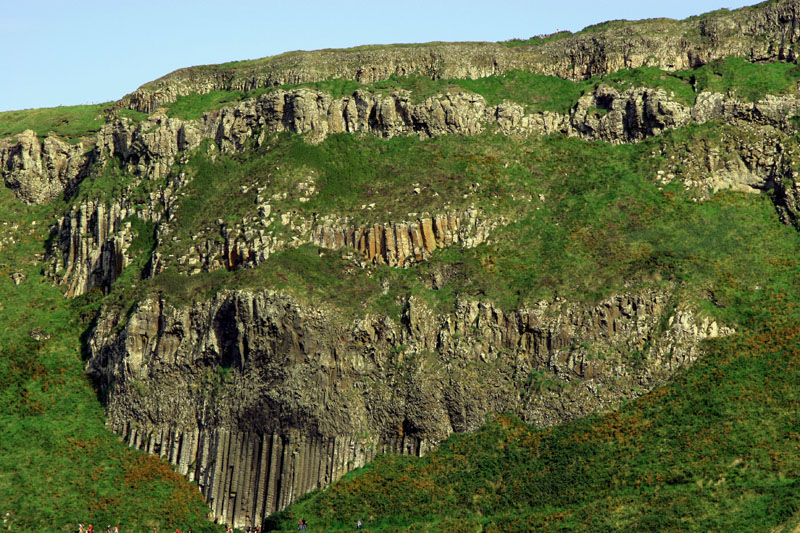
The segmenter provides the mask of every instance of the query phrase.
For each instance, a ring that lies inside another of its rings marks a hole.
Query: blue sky
[[[347,47],[366,44],[442,41],[499,41],[567,30],[574,31],[605,20],[660,17],[681,18],[720,8],[735,8],[755,2],[736,0],[674,0],[670,2],[571,0],[560,2],[533,0],[410,0],[390,2],[379,0],[304,0],[291,1],[253,0],[174,0],[125,2],[89,0],[75,1],[41,0],[34,2],[4,0],[0,5],[0,73],[0,110],[7,110],[104,102],[117,99],[147,82],[181,67],[263,57],[291,50]]]

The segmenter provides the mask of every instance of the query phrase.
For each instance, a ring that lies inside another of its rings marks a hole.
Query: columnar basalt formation
[[[380,439],[368,436],[324,436],[293,431],[285,434],[230,431],[222,429],[183,431],[167,426],[147,432],[125,422],[111,428],[126,440],[129,446],[160,456],[175,465],[178,472],[196,482],[209,505],[216,521],[241,526],[259,524],[270,514],[279,511],[309,491],[327,486],[351,470],[362,467],[380,453],[389,453],[421,456],[427,449],[423,441],[411,436],[397,436]]]
[[[115,157],[134,175],[146,179],[163,179],[180,156],[198,147],[203,139],[212,139],[223,153],[246,150],[249,142],[263,143],[268,133],[287,131],[306,135],[314,143],[333,133],[367,133],[386,138],[410,134],[428,137],[448,134],[477,135],[493,124],[506,134],[520,135],[561,133],[590,140],[602,140],[614,143],[636,142],[677,127],[716,120],[738,125],[746,122],[794,132],[791,118],[797,114],[799,100],[794,96],[768,96],[759,102],[749,103],[715,93],[701,93],[693,107],[676,102],[663,89],[633,88],[622,92],[601,84],[592,92],[582,97],[568,115],[551,112],[527,113],[521,105],[510,102],[488,107],[482,96],[462,92],[435,96],[415,105],[403,91],[382,95],[357,91],[351,96],[335,99],[326,93],[304,89],[277,90],[206,115],[201,121],[185,121],[158,115],[138,124],[122,117],[109,122],[97,133],[95,149],[84,154],[80,145],[73,148],[50,136],[40,145],[32,130],[20,135],[15,144],[4,140],[0,148],[0,163],[6,182],[27,203],[40,203],[56,197],[83,177],[90,163],[96,161],[102,164]],[[598,108],[608,112],[602,115],[592,112]]]
[[[438,315],[414,297],[409,300],[400,321],[370,315],[347,323],[323,306],[304,304],[290,296],[270,291],[221,292],[210,300],[176,307],[155,296],[141,302],[129,318],[109,309],[102,316],[90,342],[91,357],[87,367],[107,397],[109,425],[136,447],[161,454],[199,482],[218,519],[240,525],[291,503],[306,491],[327,484],[386,448],[418,455],[451,433],[475,430],[490,412],[515,412],[527,421],[541,425],[554,424],[609,407],[623,399],[638,396],[698,357],[700,340],[729,332],[710,320],[700,318],[662,292],[616,296],[591,307],[555,300],[513,311],[504,311],[492,304],[460,299],[451,314]]]
[[[119,275],[127,264],[128,259],[125,254],[134,236],[130,229],[130,222],[124,222],[125,218],[134,211],[117,202],[108,205],[89,201],[75,206],[55,225],[54,232],[57,240],[52,258],[52,273],[65,287],[65,296],[70,297],[81,295],[96,286],[106,290]]]
[[[316,226],[312,233],[312,243],[324,248],[337,249],[347,246],[356,249],[367,261],[392,266],[407,266],[428,258],[436,249],[459,243],[466,247],[474,247],[486,241],[491,231],[499,223],[485,220],[480,217],[477,209],[473,208],[462,211],[427,217],[422,217],[412,222],[364,225],[350,224],[334,224],[324,223]]]
[[[108,165],[114,157],[139,180],[163,180],[176,161],[210,137],[222,151],[246,150],[249,141],[262,142],[267,132],[290,131],[318,140],[334,132],[365,132],[387,137],[403,134],[476,134],[493,122],[504,134],[517,135],[558,133],[614,143],[635,142],[687,124],[719,120],[747,131],[762,127],[760,135],[775,139],[771,155],[766,157],[749,142],[728,143],[742,164],[733,169],[730,156],[726,160],[726,168],[716,168],[710,173],[677,173],[687,184],[716,190],[728,186],[753,190],[775,190],[776,206],[785,222],[797,222],[798,190],[791,158],[784,155],[779,132],[794,132],[791,118],[797,114],[798,101],[794,96],[768,97],[750,104],[717,93],[701,93],[692,108],[672,100],[663,90],[634,88],[621,92],[603,84],[581,98],[568,116],[550,112],[529,114],[519,104],[507,103],[487,107],[481,96],[460,94],[430,98],[420,104],[412,104],[407,96],[397,93],[386,96],[358,92],[353,96],[336,100],[323,93],[306,90],[278,91],[205,116],[202,122],[183,121],[159,115],[138,124],[123,118],[110,121],[98,132],[94,150],[85,154],[80,145],[72,146],[50,137],[40,143],[31,130],[19,136],[16,144],[4,143],[0,156],[5,179],[24,202],[37,203],[53,198],[79,183],[90,165]],[[130,237],[114,235],[121,218],[104,226],[111,229],[99,239],[90,220],[123,211],[124,199],[117,207],[105,202],[102,213],[89,214],[86,205],[72,209],[76,212],[57,223],[59,250],[52,264],[68,274],[62,276],[69,295],[79,295],[95,285],[109,286],[125,262],[125,243]],[[349,227],[345,224],[317,224],[311,237],[300,231],[294,244],[311,241],[334,249],[345,243],[358,249],[370,260],[401,265],[411,257],[428,255],[437,239],[424,236],[426,225],[419,221],[417,243],[414,226],[398,234],[395,227]],[[252,266],[262,262],[285,244],[263,228],[223,228],[223,239],[197,243],[183,261],[193,271]],[[170,216],[170,207],[185,180],[180,176],[147,202],[148,219],[160,221],[162,215]],[[73,233],[72,220],[86,219],[89,233]],[[488,229],[477,229],[468,240]],[[431,220],[431,229],[436,233],[436,220]]]

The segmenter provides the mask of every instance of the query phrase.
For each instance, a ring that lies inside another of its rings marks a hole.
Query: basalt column
[[[160,455],[179,467],[178,471],[196,482],[209,505],[217,522],[242,527],[261,524],[265,517],[288,506],[306,493],[334,482],[346,473],[371,461],[380,452],[420,455],[425,447],[423,442],[413,437],[394,437],[383,439],[363,439],[353,436],[325,436],[296,433],[282,434],[261,434],[220,429],[205,431],[190,430],[184,431],[166,427],[148,433],[129,423],[113,428],[133,447]]]

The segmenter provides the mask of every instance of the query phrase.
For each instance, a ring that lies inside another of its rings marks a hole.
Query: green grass
[[[688,71],[681,73],[684,79],[694,78],[698,92],[705,90],[725,93],[730,92],[735,96],[746,101],[756,101],[768,94],[778,95],[796,92],[800,79],[800,67],[792,63],[777,63],[757,64],[751,63],[739,58],[727,58],[702,67],[694,71]]]
[[[111,107],[112,103],[103,103],[91,105],[67,106],[0,112],[0,138],[8,137],[21,133],[25,130],[32,129],[40,139],[52,134],[63,138],[71,143],[75,143],[97,132],[105,122],[104,117],[105,111]],[[119,110],[120,115],[135,120],[142,120],[146,115],[130,110]]]
[[[185,246],[194,242],[191,235],[220,240],[217,218],[234,225],[257,214],[253,189],[260,185],[275,217],[267,230],[288,239],[293,233],[279,222],[282,212],[308,218],[327,214],[348,215],[357,223],[371,224],[410,219],[409,213],[437,213],[476,204],[487,217],[502,215],[512,222],[496,230],[491,242],[470,250],[456,246],[436,252],[431,261],[407,271],[376,267],[374,274],[389,283],[393,296],[372,299],[361,296],[355,301],[379,308],[412,291],[427,295],[435,308],[446,311],[458,292],[492,300],[508,310],[556,293],[574,299],[594,301],[617,291],[658,281],[704,288],[714,280],[712,265],[721,265],[760,278],[770,245],[743,236],[763,233],[762,224],[776,215],[768,197],[723,192],[708,202],[694,203],[695,193],[677,184],[664,187],[651,178],[672,159],[682,160],[690,144],[720,145],[723,134],[731,138],[742,134],[729,127],[711,124],[675,131],[636,145],[614,146],[558,137],[507,138],[490,133],[470,138],[448,137],[424,140],[408,137],[388,140],[339,134],[313,146],[289,134],[274,136],[267,151],[258,155],[218,156],[214,162],[199,153],[181,170],[195,175],[175,211],[175,239],[159,245],[162,256],[185,254]],[[321,266],[342,254],[328,251],[325,259],[310,251],[301,256],[315,264],[290,276],[288,283],[259,277],[258,271],[273,272],[273,258],[252,273],[214,282],[196,282],[201,286],[258,286],[262,281],[304,295],[310,283],[318,295],[339,293],[339,275]],[[455,274],[453,283],[441,291],[431,291],[423,287],[438,268]],[[317,191],[307,202],[301,202],[297,184],[313,179]],[[367,287],[371,273],[356,271],[352,275]],[[653,159],[650,152],[667,150],[665,159]],[[289,193],[285,199],[270,199],[273,194]],[[417,183],[423,186],[419,195],[411,192]],[[304,281],[310,271],[322,277]],[[292,271],[291,260],[280,267]],[[347,302],[334,296],[330,302]]]
[[[0,138],[12,136],[28,129],[35,131],[38,137],[42,138],[52,133],[74,142],[85,136],[98,131],[104,122],[103,112],[110,104],[103,104],[54,107],[15,111],[0,112]]]
[[[179,96],[175,102],[168,105],[167,115],[170,117],[179,118],[186,120],[197,120],[201,118],[205,112],[212,111],[231,104],[241,101],[244,97],[244,93],[240,91],[214,91],[204,94],[194,94],[183,96]]]
[[[408,294],[422,298],[440,313],[450,312],[458,295],[492,301],[509,310],[554,295],[589,303],[616,292],[664,286],[686,298],[706,297],[698,306],[739,330],[737,336],[709,344],[709,357],[668,386],[618,411],[547,430],[534,430],[509,417],[500,417],[473,436],[456,436],[423,460],[387,457],[282,515],[288,522],[300,514],[325,527],[349,526],[360,516],[377,528],[411,527],[512,529],[751,530],[792,519],[797,509],[796,413],[798,289],[798,235],[778,222],[768,196],[723,192],[702,203],[680,185],[664,186],[654,181],[655,172],[685,158],[688,144],[721,146],[720,135],[746,135],[732,128],[711,124],[680,130],[629,147],[557,137],[519,139],[500,136],[377,139],[369,136],[333,135],[315,146],[292,134],[274,135],[262,149],[210,159],[204,146],[174,170],[194,176],[177,205],[171,239],[156,245],[163,257],[184,252],[193,235],[218,239],[217,218],[232,226],[256,212],[253,188],[261,187],[277,218],[267,230],[286,236],[279,214],[293,212],[306,217],[336,213],[364,223],[408,219],[409,213],[438,212],[477,205],[489,216],[505,215],[512,222],[475,249],[455,247],[437,251],[430,261],[408,269],[356,268],[343,254],[307,245],[277,253],[257,268],[186,276],[173,265],[150,281],[141,278],[155,244],[153,225],[133,217],[132,261],[106,298],[97,291],[68,303],[43,276],[35,255],[42,253],[50,219],[68,206],[27,207],[14,200],[8,188],[0,191],[0,208],[17,243],[0,247],[0,398],[5,439],[0,439],[0,501],[13,512],[16,529],[64,529],[79,521],[125,523],[128,530],[148,526],[209,528],[196,490],[172,473],[165,463],[130,451],[103,428],[103,410],[82,370],[80,340],[101,304],[130,307],[146,294],[160,290],[175,304],[186,305],[225,289],[268,287],[334,310],[344,322],[370,311],[398,318]],[[646,67],[602,78],[620,89],[633,86],[663,87],[684,103],[692,103],[697,89],[728,91],[747,100],[795,90],[799,74],[794,64],[755,65],[731,59],[679,74]],[[462,88],[482,94],[490,104],[511,98],[535,110],[565,111],[600,79],[579,83],[522,73],[477,80],[393,79],[368,87],[373,90],[413,89],[416,98]],[[51,131],[73,141],[98,129],[102,105],[0,113],[0,137],[31,128],[41,137]],[[126,196],[135,203],[164,182],[136,182],[114,161],[82,183],[72,200]],[[171,116],[194,118],[249,94],[220,92],[184,97],[168,109]],[[339,97],[357,89],[352,82],[338,80],[310,85]],[[449,282],[432,290],[429,279],[446,269]],[[297,184],[311,181],[317,190],[306,202]],[[28,278],[15,286],[9,276],[21,270]],[[526,387],[544,386],[533,375]],[[665,159],[649,156],[665,148]]]
[[[340,79],[306,84],[258,89],[248,92],[230,91],[215,91],[205,95],[194,94],[183,96],[169,106],[168,115],[185,119],[198,119],[204,113],[279,89],[308,88],[331,94],[335,98],[350,96],[357,90],[385,93],[397,90],[410,91],[413,102],[418,103],[429,97],[449,92],[464,91],[479,94],[485,98],[488,106],[508,100],[524,105],[528,112],[556,111],[565,115],[575,105],[579,97],[602,82],[621,90],[636,87],[662,88],[678,102],[691,106],[700,92],[705,90],[731,94],[748,102],[759,100],[767,94],[781,95],[795,91],[800,81],[800,68],[791,63],[774,63],[756,64],[737,58],[727,58],[693,70],[668,72],[655,67],[644,67],[624,70],[579,82],[521,71],[513,71],[502,76],[492,76],[476,79],[447,79],[433,80],[424,76],[391,77],[387,80],[363,86],[353,81]]]
[[[498,277],[486,281],[470,273],[463,277],[493,296],[492,280],[517,290],[536,287],[588,294],[619,283],[636,286],[637,276],[657,274],[677,285],[685,295],[707,294],[704,310],[738,329],[734,336],[705,343],[706,356],[667,385],[617,410],[547,429],[534,429],[509,416],[498,416],[473,435],[455,435],[422,459],[385,455],[326,490],[314,494],[275,517],[276,525],[289,530],[299,516],[320,529],[350,529],[357,519],[365,520],[367,530],[472,530],[482,527],[489,531],[556,530],[612,531],[745,531],[768,530],[794,518],[800,506],[800,459],[796,415],[800,400],[796,384],[800,377],[800,234],[778,222],[766,196],[720,193],[709,202],[694,203],[676,187],[659,190],[634,172],[637,147],[606,148],[587,144],[590,160],[574,162],[581,144],[554,140],[572,165],[591,164],[596,172],[564,176],[563,196],[544,217],[558,226],[536,238],[546,225],[530,220],[531,230],[515,226],[499,236],[494,265]],[[563,273],[563,280],[541,281]],[[619,280],[610,279],[610,271],[623,275]],[[562,164],[551,152],[546,159]],[[476,249],[477,257],[493,248]]]
[[[99,528],[106,524],[119,525],[123,531],[148,530],[155,526],[162,528],[192,526],[196,532],[219,530],[205,522],[206,509],[197,491],[163,461],[129,449],[105,428],[103,407],[83,370],[81,338],[98,308],[100,295],[96,292],[72,301],[64,300],[59,288],[44,278],[35,256],[43,251],[48,232],[47,221],[52,219],[51,207],[29,207],[18,202],[7,188],[0,189],[0,208],[4,216],[3,238],[14,237],[15,244],[6,243],[0,251],[0,313],[4,320],[0,332],[0,415],[4,435],[0,440],[0,498],[4,511],[11,511],[10,529],[28,531],[74,530],[79,522],[92,523]],[[27,277],[19,286],[13,283],[9,274],[22,271]],[[142,250],[148,247],[145,237],[134,242],[132,249]]]

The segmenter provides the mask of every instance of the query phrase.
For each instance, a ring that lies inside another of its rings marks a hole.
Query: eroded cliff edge
[[[676,285],[655,283],[658,289],[627,289],[593,303],[553,298],[511,308],[466,295],[444,310],[407,294],[399,316],[363,311],[356,319],[334,306],[271,289],[218,290],[191,303],[176,303],[166,291],[141,293],[133,307],[105,306],[91,335],[88,369],[106,398],[110,426],[133,446],[167,458],[200,486],[218,521],[242,525],[255,522],[384,452],[420,455],[451,433],[476,429],[490,412],[510,411],[537,425],[555,424],[614,406],[656,387],[700,355],[700,341],[732,331],[707,318]],[[744,101],[731,94],[700,92],[691,105],[656,87],[617,88],[601,83],[585,93],[567,112],[532,112],[523,101],[489,105],[482,96],[464,91],[440,94],[418,101],[410,93],[357,91],[341,97],[306,88],[278,89],[190,120],[171,118],[156,107],[183,94],[317,80],[340,74],[338,62],[365,63],[367,71],[346,74],[366,83],[400,73],[446,77],[483,76],[525,67],[484,58],[482,45],[469,47],[470,60],[460,66],[458,54],[443,59],[421,46],[411,64],[386,60],[384,51],[375,52],[380,68],[370,64],[367,51],[333,57],[322,74],[312,69],[289,75],[277,67],[268,74],[170,76],[153,95],[141,90],[125,104],[155,112],[145,119],[131,120],[111,110],[96,136],[75,145],[53,136],[41,140],[31,131],[0,143],[0,167],[7,185],[25,203],[68,202],[53,224],[46,272],[71,298],[109,292],[134,259],[145,281],[166,272],[185,277],[263,269],[274,254],[309,246],[321,256],[343,259],[346,268],[372,274],[373,265],[415,268],[445,248],[495,245],[499,229],[518,220],[520,212],[469,204],[482,194],[472,183],[456,208],[444,203],[432,211],[363,212],[297,212],[286,201],[307,202],[319,192],[315,177],[306,172],[281,193],[262,183],[240,187],[247,207],[185,234],[179,210],[192,178],[189,159],[269,152],[280,134],[301,135],[310,146],[335,136],[433,139],[444,136],[523,138],[548,135],[619,145],[646,141],[674,131],[709,124],[721,131],[717,139],[678,140],[683,146],[654,145],[652,157],[666,159],[651,178],[665,186],[680,184],[702,201],[721,190],[768,193],[782,221],[798,224],[796,93]],[[754,60],[793,59],[796,28],[790,2],[763,7],[743,40],[734,43],[735,18],[713,16],[696,23],[709,49],[667,39],[659,65],[681,69],[737,52]],[[538,71],[576,78],[649,62],[639,54],[655,44],[603,57],[604,41],[589,33],[557,44],[571,61],[580,56],[578,71],[566,72],[564,63]],[[118,172],[118,192],[112,195],[81,190],[103,172]],[[514,200],[533,211],[548,205],[544,194],[529,191]],[[751,30],[781,38],[781,44],[748,41]],[[429,285],[446,289],[448,272],[433,270]],[[408,195],[420,194],[419,183],[409,183]]]
[[[633,22],[615,21],[588,28],[576,34],[563,33],[509,45],[501,43],[439,43],[361,47],[352,49],[286,53],[275,57],[216,66],[212,65],[182,69],[143,86],[120,101],[121,105],[143,111],[150,112],[182,95],[220,90],[250,90],[254,88],[313,82],[331,79],[346,79],[369,83],[395,76],[418,75],[434,79],[453,78],[480,78],[520,70],[572,79],[582,79],[623,69],[648,65],[670,70],[693,68],[727,56],[745,57],[752,61],[796,60],[797,54],[796,42],[800,35],[797,0],[783,0],[728,12],[724,10],[684,20],[658,19]]]
[[[164,456],[200,485],[218,520],[235,524],[258,523],[269,513],[281,509],[309,490],[328,484],[383,451],[420,455],[451,433],[475,430],[491,412],[514,412],[537,426],[560,423],[641,395],[698,357],[700,341],[729,331],[658,291],[612,297],[592,307],[558,300],[507,312],[486,303],[460,300],[450,314],[437,314],[412,296],[399,320],[372,315],[351,321],[341,319],[334,308],[311,307],[272,290],[226,292],[186,307],[174,307],[156,294],[141,302],[129,318],[112,313],[104,315],[90,340],[91,356],[88,368],[107,398],[109,425],[133,446]]]

